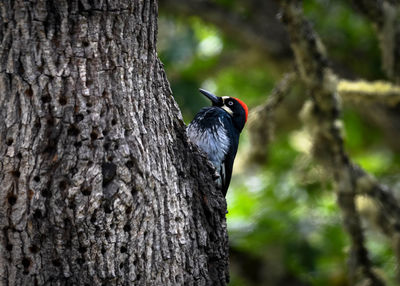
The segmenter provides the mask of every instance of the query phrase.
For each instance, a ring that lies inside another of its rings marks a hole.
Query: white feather
[[[202,117],[197,121],[190,124],[187,130],[188,138],[194,143],[203,151],[207,154],[209,159],[214,165],[218,169],[221,165],[228,151],[229,147],[229,139],[227,135],[227,132],[220,118],[218,123],[208,129],[203,129],[199,128],[198,123],[205,117]]]

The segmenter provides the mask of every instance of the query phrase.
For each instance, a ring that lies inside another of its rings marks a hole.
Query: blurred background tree
[[[349,238],[343,228],[341,212],[337,203],[331,175],[312,159],[312,140],[301,124],[299,113],[308,95],[303,83],[296,78],[286,84],[285,98],[281,98],[265,122],[265,144],[261,146],[252,145],[250,130],[242,134],[232,182],[227,198],[229,212],[227,216],[231,250],[231,285],[353,285],[348,281]],[[175,97],[181,108],[185,121],[189,122],[200,108],[209,104],[197,91],[200,86],[220,96],[233,96],[244,100],[252,110],[264,105],[285,73],[296,70],[285,27],[279,20],[279,3],[274,1],[216,0],[201,1],[191,0],[160,0],[158,53],[163,62]],[[390,73],[384,71],[379,40],[379,29],[384,25],[375,19],[367,6],[352,4],[348,1],[310,0],[303,4],[304,13],[323,42],[329,57],[329,65],[340,78],[374,80],[392,79]],[[354,162],[396,191],[400,185],[400,116],[398,104],[389,107],[384,104],[343,99],[342,117],[344,124],[346,150]],[[392,241],[380,229],[380,220],[375,202],[361,195],[356,201],[358,212],[362,215],[369,257],[378,275],[389,285],[398,285],[398,263],[393,252]]]

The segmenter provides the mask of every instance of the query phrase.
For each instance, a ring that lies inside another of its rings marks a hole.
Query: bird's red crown
[[[246,117],[246,121],[247,123],[248,113],[248,108],[246,104],[244,102],[237,98],[233,98],[240,103],[243,108],[245,112]]]

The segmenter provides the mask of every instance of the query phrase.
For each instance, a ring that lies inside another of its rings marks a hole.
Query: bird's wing
[[[234,160],[236,155],[239,139],[239,134],[236,129],[234,129],[233,125],[227,119],[222,121],[223,125],[227,129],[227,133],[229,137],[229,142],[230,142],[228,151],[225,157],[222,162],[220,169],[220,173],[222,181],[222,191],[225,197],[231,180]]]
[[[215,107],[208,107],[202,109],[188,126],[187,133],[190,140],[198,146],[201,150],[207,154],[209,160],[213,163],[218,171],[229,149],[229,139],[225,125],[226,117],[227,117],[226,112],[219,108]]]
[[[213,164],[221,177],[217,180],[217,184],[225,195],[228,189],[232,174],[232,166],[236,154],[239,137],[239,133],[233,125],[232,120],[230,115],[222,109],[217,107],[206,107],[200,111],[189,125],[187,130],[190,140],[195,143],[203,151],[207,154],[208,158]]]

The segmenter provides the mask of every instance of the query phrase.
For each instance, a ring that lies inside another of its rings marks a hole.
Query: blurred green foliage
[[[346,74],[350,77],[361,77],[365,79],[385,78],[384,74],[381,68],[380,53],[377,39],[372,24],[351,8],[350,1],[314,0],[312,1],[304,1],[304,10],[308,18],[314,23],[314,27],[323,41],[331,59],[334,59],[337,64],[346,68]]]
[[[257,167],[245,164],[247,150],[251,148],[246,132],[242,135],[232,183],[227,196],[229,212],[227,216],[231,248],[243,258],[249,257],[256,258],[254,269],[260,269],[256,279],[240,271],[240,261],[231,260],[231,285],[347,285],[346,274],[349,240],[342,227],[340,214],[330,180],[330,174],[325,174],[311,159],[309,153],[309,139],[302,129],[294,129],[295,123],[280,127],[278,121],[275,139],[268,147],[268,159],[265,165]],[[220,30],[196,17],[180,18],[165,17],[161,14],[159,22],[159,37],[158,50],[167,72],[174,95],[181,108],[185,122],[189,122],[200,108],[209,104],[197,91],[200,86],[222,96],[234,96],[242,99],[252,108],[264,102],[272,88],[282,75],[272,64],[255,50],[241,47],[240,42],[226,38]],[[372,25],[353,11],[346,1],[313,0],[305,2],[305,12],[324,42],[336,69],[351,78],[379,79],[384,77],[381,69],[379,48]],[[356,108],[346,107],[343,113],[346,137],[346,147],[352,158],[364,168],[382,180],[392,182],[400,170],[400,156],[386,146],[382,132],[358,114]],[[372,226],[373,235],[369,235],[368,244],[373,262],[382,268],[382,273],[393,286],[396,266],[389,244]],[[219,4],[236,9],[241,1],[217,0]],[[298,116],[294,114],[285,121],[299,122]]]

